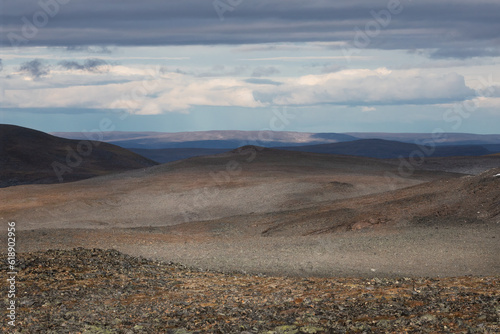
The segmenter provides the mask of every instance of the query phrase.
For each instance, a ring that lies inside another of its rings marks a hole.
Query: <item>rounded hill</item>
[[[110,173],[153,166],[157,163],[120,147],[103,142],[84,140],[73,140],[56,137],[39,131],[13,125],[1,124],[0,129],[0,187],[4,187],[23,184],[42,183],[51,183],[75,181]]]

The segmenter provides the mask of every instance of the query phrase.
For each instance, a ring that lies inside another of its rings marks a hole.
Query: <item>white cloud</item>
[[[365,107],[367,106],[361,108],[362,112],[371,112],[376,111],[376,108],[374,107]]]
[[[52,76],[41,82],[26,82],[19,75],[9,80],[1,107],[22,108],[83,108],[126,109],[133,114],[158,114],[166,112],[184,112],[195,106],[218,106],[263,107],[262,103],[255,100],[253,96],[253,88],[259,84],[251,84],[239,79],[229,78],[201,78],[173,72],[161,72],[150,69],[113,66],[107,76],[99,76],[103,82],[108,81],[112,78],[124,82],[110,83],[95,83],[96,75],[91,76],[87,73],[78,73],[78,71],[62,71],[54,72]]]
[[[477,98],[473,100],[474,104],[477,108],[481,108],[494,110],[497,114],[500,114],[500,97],[477,97]]]
[[[422,70],[405,70],[391,71],[385,68],[372,69],[349,69],[331,73],[277,78],[282,85],[271,85],[241,78],[227,77],[200,77],[184,73],[168,72],[163,68],[159,67],[153,69],[142,66],[135,67],[119,65],[111,67],[106,74],[87,73],[82,71],[53,71],[50,76],[41,81],[25,81],[18,74],[7,80],[5,95],[2,107],[21,108],[77,108],[126,109],[133,114],[158,114],[168,112],[188,112],[193,106],[238,107],[257,108],[277,105],[284,106],[307,106],[331,104],[354,106],[363,106],[363,112],[373,111],[377,105],[419,104],[441,104],[453,101],[461,101],[474,93],[466,86],[463,77],[454,73],[440,75]]]
[[[390,71],[384,68],[374,70],[364,69],[352,69],[331,73],[305,76],[287,79],[283,85],[255,92],[258,99],[267,103],[279,105],[308,105],[325,104],[358,105],[374,104],[383,105],[406,104],[428,104],[443,103],[449,101],[460,101],[474,94],[473,90],[467,87],[463,77],[455,73],[440,75],[418,70]]]

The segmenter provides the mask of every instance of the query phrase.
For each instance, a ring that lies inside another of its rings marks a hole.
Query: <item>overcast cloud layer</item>
[[[432,56],[465,58],[475,56],[495,56],[500,54],[500,21],[498,17],[500,2],[493,0],[419,0],[374,0],[313,0],[309,1],[285,0],[248,0],[232,1],[236,6],[227,11],[222,7],[224,22],[220,21],[212,1],[200,0],[167,1],[161,0],[138,1],[132,0],[113,0],[109,1],[91,0],[37,0],[4,1],[0,19],[3,24],[0,40],[5,46],[27,44],[44,46],[123,45],[237,44],[288,42],[334,41],[352,44],[356,42],[364,47],[387,49],[436,49]],[[377,25],[386,32],[383,38],[366,43],[356,35],[356,30],[377,33]]]

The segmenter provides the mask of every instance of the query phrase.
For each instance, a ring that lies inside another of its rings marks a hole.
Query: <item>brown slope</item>
[[[397,174],[399,166],[393,162],[380,159],[338,154],[328,154],[286,150],[248,145],[228,152],[215,155],[195,157],[172,163],[155,169],[160,172],[164,169],[191,169],[196,168],[208,171],[226,166],[232,162],[236,162],[240,167],[253,172],[266,171],[298,173],[294,177],[300,178],[303,172],[320,172],[348,174],[383,175],[387,173]],[[443,172],[432,172],[416,169],[409,179],[424,181],[428,181],[446,177],[455,177],[459,174]]]
[[[424,160],[420,168],[426,170],[444,171],[477,175],[490,169],[500,167],[500,154],[491,154],[487,155],[474,157],[459,156],[451,157],[429,157]],[[399,164],[400,160],[394,160],[394,162]]]
[[[417,171],[408,178],[387,179],[387,173],[398,174],[398,166],[380,160],[367,158],[284,151],[254,147],[247,148],[213,156],[198,157],[139,170],[95,178],[68,185],[62,184],[39,187],[33,186],[17,187],[0,191],[0,195],[7,199],[0,204],[0,210],[5,216],[22,222],[23,228],[85,228],[159,226],[170,226],[186,222],[215,220],[227,217],[267,214],[271,215],[303,208],[315,208],[320,204],[372,194],[376,194],[411,186],[442,178],[456,178],[457,174],[439,172]],[[27,200],[26,193],[33,193]]]
[[[426,226],[447,227],[500,221],[500,175],[500,168],[495,168],[476,176],[466,176],[455,179],[440,180],[381,194],[365,196],[328,203],[323,203],[313,208],[307,208],[258,217],[253,223],[261,228],[262,235],[271,236],[309,235],[313,234],[395,226]]]
[[[22,184],[43,183],[53,183],[75,181],[105,174],[153,166],[155,162],[120,147],[106,143],[72,140],[56,137],[39,131],[12,125],[0,125],[0,187],[5,187]],[[59,172],[60,179],[56,172]]]

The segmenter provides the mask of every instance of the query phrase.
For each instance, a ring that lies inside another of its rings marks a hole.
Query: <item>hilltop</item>
[[[158,163],[118,146],[102,142],[94,142],[79,140],[72,140],[53,136],[39,131],[12,125],[0,125],[0,187],[35,183],[42,184],[76,181],[106,174],[153,166]]]

